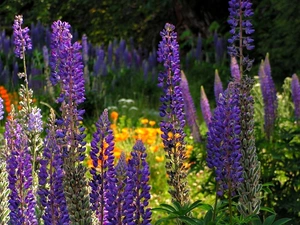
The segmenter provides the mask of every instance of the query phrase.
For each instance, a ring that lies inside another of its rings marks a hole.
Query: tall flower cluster
[[[214,92],[215,98],[216,103],[217,103],[219,99],[219,96],[222,92],[223,94],[223,86],[219,75],[218,70],[215,70],[214,88]]]
[[[201,88],[201,97],[200,104],[203,117],[204,120],[207,126],[208,127],[211,121],[212,116],[210,108],[209,102],[204,89],[202,85]]]
[[[64,193],[63,182],[64,173],[63,168],[63,162],[61,150],[58,143],[59,139],[56,134],[55,115],[53,109],[51,112],[47,135],[44,142],[44,147],[43,158],[40,162],[39,181],[39,188],[38,193],[42,207],[44,208],[44,212],[42,216],[45,225],[57,224],[61,224],[65,225],[69,224],[69,218],[66,201]],[[49,185],[49,188],[46,186]]]
[[[295,74],[293,74],[292,77],[291,88],[292,94],[292,98],[294,103],[295,111],[295,118],[300,121],[300,84],[298,76]]]
[[[143,144],[141,140],[137,140],[135,144],[131,153],[131,158],[128,163],[127,176],[127,180],[125,188],[124,193],[125,198],[123,208],[125,211],[125,218],[122,222],[126,224],[146,225],[150,225],[151,217],[151,212],[149,208],[147,208],[150,198],[150,186],[148,185],[150,173],[149,165],[146,161],[146,149]]]
[[[240,72],[238,63],[235,57],[233,55],[231,58],[231,62],[230,66],[231,74],[232,78],[236,81],[240,81],[241,79],[241,74]]]
[[[91,212],[89,208],[89,199],[87,187],[87,181],[85,176],[86,168],[78,162],[84,160],[85,144],[84,137],[85,139],[84,128],[80,123],[82,121],[84,110],[79,109],[79,104],[84,102],[85,96],[82,56],[81,51],[81,45],[77,42],[72,45],[71,40],[72,36],[70,32],[70,25],[65,22],[57,21],[52,24],[51,47],[50,68],[51,66],[51,81],[53,85],[59,84],[61,92],[56,101],[61,104],[60,109],[62,113],[61,119],[56,120],[57,128],[56,133],[61,139],[59,145],[63,150],[63,157],[65,177],[64,178],[64,189],[71,223],[76,223],[89,224],[91,220]],[[80,208],[76,207],[81,204]]]
[[[262,60],[258,73],[260,82],[264,105],[264,129],[268,139],[269,138],[270,138],[273,132],[275,124],[275,122],[277,114],[277,108],[278,104],[277,99],[275,85],[273,80],[271,76],[271,68],[270,66],[268,54],[267,55],[264,62]]]
[[[181,86],[184,102],[185,111],[187,122],[191,130],[192,136],[193,137],[195,141],[200,142],[201,140],[201,138],[198,124],[197,123],[198,117],[197,119],[197,114],[196,110],[192,97],[190,93],[189,86],[187,79],[183,71],[181,71],[181,77],[180,88]]]
[[[13,34],[15,49],[15,54],[17,58],[23,59],[25,55],[25,51],[28,50],[29,50],[33,47],[32,46],[31,40],[28,33],[29,32],[29,28],[28,27],[22,28],[23,20],[23,16],[21,15],[16,15],[15,18],[13,26]]]
[[[241,59],[240,64],[240,69],[242,72],[242,65],[247,63],[247,69],[251,69],[252,61],[247,58],[243,56],[243,48],[250,50],[254,49],[253,40],[250,35],[254,33],[254,30],[251,21],[248,19],[254,14],[252,8],[252,3],[248,0],[229,0],[229,17],[228,22],[231,28],[230,31],[231,37],[228,41],[230,45],[228,48],[228,51],[231,56],[239,57]]]
[[[93,139],[91,143],[91,147],[90,156],[92,160],[93,166],[90,171],[92,175],[92,179],[90,183],[91,191],[90,195],[90,199],[93,211],[95,211],[97,217],[100,224],[116,224],[116,218],[115,213],[117,208],[116,199],[117,195],[116,178],[116,174],[114,166],[114,158],[113,151],[114,147],[113,136],[113,132],[110,128],[110,123],[108,119],[108,111],[104,110],[98,121],[96,124],[97,131],[93,134]]]
[[[180,74],[180,70],[179,47],[177,41],[177,34],[174,30],[175,26],[167,23],[164,30],[160,32],[162,39],[159,44],[157,53],[159,62],[163,63],[165,70],[159,73],[158,80],[158,86],[162,88],[163,93],[160,99],[162,104],[160,107],[160,115],[162,118],[160,125],[164,147],[168,161],[167,161],[166,166],[168,178],[168,183],[170,186],[169,192],[174,200],[182,204],[188,201],[188,192],[185,181],[187,174],[187,170],[183,163],[185,160],[185,145],[184,140],[185,134],[183,130],[185,123],[183,110],[184,106],[182,93],[180,85],[181,78]]]
[[[239,95],[238,90],[234,87],[234,83],[230,83],[227,90],[222,94],[220,96],[217,107],[214,112],[211,124],[210,123],[207,139],[207,163],[209,168],[215,168],[216,179],[218,190],[218,195],[223,196],[226,191],[229,196],[235,195],[238,187],[243,181],[243,168],[241,162],[242,155],[241,152],[241,143],[240,138],[241,128],[240,124],[241,120],[239,104]]]
[[[31,161],[32,159],[28,147],[28,140],[26,135],[23,135],[24,131],[22,127],[19,123],[17,119],[15,119],[13,114],[11,114],[11,119],[6,122],[6,128],[4,136],[6,140],[7,158],[6,165],[7,163],[7,168],[10,192],[9,196],[9,200],[10,218],[9,223],[18,225],[25,224],[38,224],[35,214],[35,210],[36,202],[33,191],[32,180],[32,170]]]

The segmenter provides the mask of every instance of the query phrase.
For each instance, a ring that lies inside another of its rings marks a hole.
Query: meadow
[[[39,23],[24,28],[22,15],[15,16],[12,36],[7,35],[5,30],[0,33],[0,193],[0,224],[113,224],[144,225],[148,224],[209,225],[238,224],[263,225],[300,224],[300,85],[298,74],[291,74],[278,89],[272,77],[272,56],[266,52],[265,58],[259,63],[248,57],[254,47],[251,35],[256,31],[251,22],[253,12],[251,0],[229,0],[229,11],[230,39],[223,37],[215,31],[211,37],[204,39],[199,36],[189,40],[189,33],[184,33],[178,38],[175,25],[167,23],[160,30],[161,41],[156,49],[148,51],[135,44],[134,40],[114,39],[107,45],[92,45],[85,34],[80,38],[68,22],[57,20],[48,28]],[[180,48],[192,41],[192,49],[180,56]]]

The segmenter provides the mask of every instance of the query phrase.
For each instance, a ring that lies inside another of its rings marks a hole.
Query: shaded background
[[[100,43],[106,44],[115,38],[122,38],[127,40],[132,36],[137,44],[149,49],[156,48],[159,38],[159,32],[167,21],[176,25],[179,36],[184,32],[188,30],[191,36],[196,37],[200,33],[203,38],[211,36],[210,26],[214,21],[218,25],[216,29],[220,35],[228,35],[229,27],[227,23],[228,11],[228,1],[224,0],[212,0],[208,1],[190,0],[150,0],[146,1],[134,0],[108,0],[102,1],[90,0],[5,0],[0,2],[0,27],[10,33],[15,14],[23,14],[25,23],[28,26],[32,23],[39,21],[44,25],[50,25],[53,21],[60,19],[69,22],[78,32],[80,38],[84,32],[93,44]],[[298,61],[300,58],[300,31],[299,27],[300,23],[300,7],[299,0],[253,0],[253,7],[255,11],[253,22],[256,31],[254,35],[256,48],[250,56],[256,59],[255,63],[256,67],[265,54],[269,51],[274,80],[277,84],[281,84],[284,78],[300,70]],[[182,54],[189,50],[188,47],[182,49]]]

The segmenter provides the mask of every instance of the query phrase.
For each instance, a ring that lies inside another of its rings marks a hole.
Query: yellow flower
[[[157,123],[154,121],[149,121],[149,125],[152,126],[153,126]]]
[[[144,125],[148,124],[148,119],[141,119],[141,123]]]
[[[155,159],[157,162],[161,162],[164,161],[164,156],[156,156]]]

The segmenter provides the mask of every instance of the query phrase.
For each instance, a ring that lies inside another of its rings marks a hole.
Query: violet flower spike
[[[291,89],[292,95],[292,99],[294,104],[295,110],[295,115],[296,121],[299,121],[300,123],[300,84],[298,76],[295,74],[292,75]]]
[[[202,85],[201,88],[201,97],[200,104],[203,118],[208,128],[211,122],[212,114],[210,108],[209,102],[208,100],[204,89]]]
[[[201,142],[201,137],[198,124],[197,123],[198,120],[197,115],[196,109],[194,103],[194,102],[190,93],[189,86],[187,79],[183,71],[181,71],[181,79],[180,88],[181,86],[184,101],[185,113],[188,125],[189,125],[192,135],[192,136],[196,142]]]
[[[10,224],[14,224],[18,225],[27,224],[38,225],[37,220],[35,215],[35,211],[36,201],[33,193],[32,180],[32,175],[31,156],[28,147],[28,140],[21,126],[16,119],[15,120],[12,115],[12,119],[6,122],[6,129],[4,134],[6,141],[6,146],[8,154],[7,157],[7,168],[9,184],[10,194],[9,193]]]
[[[164,30],[160,32],[162,39],[159,44],[157,53],[158,57],[158,61],[163,63],[165,70],[159,73],[158,80],[158,86],[162,88],[163,92],[162,96],[159,98],[162,104],[160,107],[160,115],[162,118],[160,125],[162,133],[161,138],[162,136],[165,151],[168,156],[169,160],[166,164],[167,173],[169,177],[169,183],[170,187],[169,192],[174,200],[184,205],[188,200],[188,191],[186,187],[186,183],[184,180],[187,175],[187,170],[184,165],[184,162],[186,158],[185,151],[185,145],[184,140],[185,134],[183,130],[185,123],[183,110],[184,106],[182,91],[180,85],[181,78],[180,73],[180,69],[179,46],[177,42],[177,34],[174,30],[175,26],[167,23]]]
[[[97,129],[93,136],[91,147],[90,156],[92,160],[93,166],[90,171],[92,175],[92,179],[90,183],[91,190],[90,197],[90,201],[92,206],[92,210],[95,211],[97,217],[100,224],[105,224],[107,223],[112,224],[116,224],[116,213],[117,207],[116,200],[117,196],[116,177],[116,173],[114,167],[114,157],[113,153],[114,145],[114,141],[113,132],[110,128],[110,123],[108,119],[108,112],[106,108],[95,125]]]
[[[218,70],[216,68],[215,72],[214,87],[214,92],[216,104],[218,102],[219,96],[222,92],[223,94],[223,86],[221,80],[219,76]]]
[[[227,90],[222,94],[220,96],[217,107],[214,112],[207,136],[207,164],[209,168],[215,168],[216,181],[218,184],[219,189],[216,193],[220,196],[224,196],[224,192],[229,191],[229,196],[234,196],[241,182],[243,182],[243,169],[240,160],[242,156],[241,151],[241,144],[239,136],[241,131],[240,122],[240,117],[239,100],[237,90],[235,90],[233,83],[230,83]]]
[[[241,80],[241,76],[238,63],[235,57],[233,56],[231,56],[231,63],[230,65],[231,75],[234,80],[235,81],[239,81]]]
[[[0,96],[0,120],[4,119],[3,118],[4,112],[3,101],[3,100]]]
[[[32,49],[32,43],[30,37],[28,33],[29,32],[29,28],[28,27],[22,28],[23,20],[23,16],[21,15],[16,15],[15,18],[13,26],[13,37],[14,39],[15,51],[14,51],[17,58],[23,59],[25,55],[25,51],[28,50]]]
[[[150,197],[150,191],[149,180],[150,172],[148,163],[146,161],[147,154],[145,153],[146,149],[143,144],[141,140],[137,140],[135,144],[131,153],[132,158],[129,160],[127,170],[127,179],[125,188],[124,193],[125,199],[123,207],[125,211],[125,217],[123,223],[126,224],[150,225],[151,219],[151,213],[150,208],[147,207],[149,203]]]

